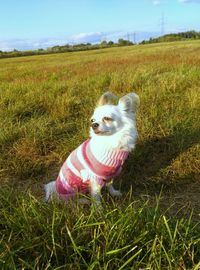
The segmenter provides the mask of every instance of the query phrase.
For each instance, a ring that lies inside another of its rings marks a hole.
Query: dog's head
[[[110,92],[107,92],[101,96],[98,102],[97,107],[94,112],[91,118],[91,126],[90,131],[91,137],[96,136],[109,136],[115,134],[124,128],[128,121],[126,120],[133,120],[136,112],[139,105],[139,99],[138,95],[134,93],[130,93],[120,98],[117,105],[114,105],[115,101],[119,98]]]

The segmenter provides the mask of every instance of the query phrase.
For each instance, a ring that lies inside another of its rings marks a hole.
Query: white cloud
[[[178,0],[178,2],[187,4],[192,3],[196,3],[200,4],[200,0]]]
[[[200,5],[200,0],[176,0],[180,3],[184,3],[186,4],[193,3],[199,3]],[[156,5],[160,5],[169,2],[166,0],[154,0],[152,1],[153,5],[158,6]]]
[[[168,3],[168,0],[151,0],[152,4],[156,6],[162,5]]]
[[[41,48],[45,48],[50,47],[56,45],[63,45],[67,43],[67,40],[62,38],[58,39],[54,38],[45,38],[41,39],[14,39],[4,40],[0,40],[0,50],[5,51],[12,51],[13,49],[22,50],[32,50]]]
[[[160,5],[161,3],[161,1],[159,0],[154,0],[153,3],[153,5]]]
[[[101,32],[91,32],[87,33],[82,33],[76,34],[70,37],[71,40],[76,43],[80,43],[91,42],[91,43],[100,42],[105,34]]]
[[[58,45],[72,44],[81,43],[86,43],[88,42],[93,43],[97,43],[101,41],[105,36],[105,33],[99,32],[90,32],[88,33],[81,33],[66,37],[59,37],[57,38],[53,37],[37,39],[16,39],[4,40],[0,40],[0,50],[5,51],[12,51],[13,49],[22,50],[32,50],[42,48],[46,48]]]

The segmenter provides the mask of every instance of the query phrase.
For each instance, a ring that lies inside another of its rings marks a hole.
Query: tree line
[[[35,50],[20,51],[15,49],[12,51],[7,52],[5,51],[0,51],[0,58],[18,57],[23,56],[39,55],[56,53],[73,52],[91,50],[114,47],[125,46],[135,45],[136,44],[131,41],[123,39],[119,39],[117,42],[109,41],[108,42],[104,40],[100,43],[96,44],[87,43],[73,44],[75,45],[67,44],[62,46],[58,45],[44,49],[43,48]],[[156,43],[165,42],[180,41],[191,40],[200,39],[200,32],[199,32],[192,30],[193,31],[188,31],[184,32],[168,34],[155,38],[151,38],[148,40],[144,40],[138,44],[145,44]]]
[[[84,43],[76,44],[72,45],[68,44],[61,46],[57,45],[57,46],[50,47],[46,49],[41,48],[41,49],[34,50],[20,51],[15,49],[12,51],[7,52],[5,51],[0,51],[0,58],[18,57],[23,56],[40,55],[56,53],[73,52],[80,51],[93,50],[105,48],[123,46],[127,46],[134,45],[134,43],[128,40],[123,39],[119,39],[116,43],[112,41],[102,41],[102,42],[98,44]]]
[[[145,40],[141,42],[141,44],[145,44],[156,43],[165,42],[182,41],[191,40],[200,39],[200,32],[198,32],[193,30],[191,31],[182,32],[176,33],[168,34],[155,38],[150,38],[149,40]]]

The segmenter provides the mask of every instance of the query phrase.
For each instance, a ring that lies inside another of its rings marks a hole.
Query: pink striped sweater
[[[87,192],[89,188],[90,180],[95,180],[99,185],[104,186],[106,182],[116,176],[121,172],[122,166],[124,162],[128,156],[128,152],[120,150],[113,149],[111,150],[105,147],[100,149],[95,147],[95,148],[91,146],[91,140],[89,139],[84,142],[76,149],[72,152],[62,166],[58,176],[56,180],[56,189],[59,195],[65,199],[72,196],[78,192]]]

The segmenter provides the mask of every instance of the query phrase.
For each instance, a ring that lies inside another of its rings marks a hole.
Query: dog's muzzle
[[[91,125],[93,130],[96,130],[99,126],[99,124],[98,123],[94,123]]]

